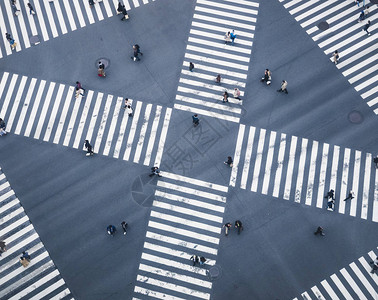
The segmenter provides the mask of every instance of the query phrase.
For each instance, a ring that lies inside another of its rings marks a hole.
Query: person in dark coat
[[[158,167],[156,166],[154,167],[152,167],[151,170],[152,173],[149,175],[151,177],[155,175],[159,175],[157,176],[161,177],[163,176],[160,174],[160,171]]]
[[[114,235],[116,231],[116,227],[114,225],[110,225],[107,227],[107,231],[109,235],[114,236]]]
[[[0,118],[0,136],[6,135],[7,133],[5,129],[6,129],[6,125],[3,119]]]
[[[243,229],[242,222],[240,220],[236,220],[238,221],[235,221],[235,228],[237,228],[238,232],[239,235],[240,233]]]
[[[86,156],[93,156],[94,152],[93,153],[92,147],[89,142],[90,141],[86,140],[85,141],[84,147],[87,149],[87,153]]]
[[[225,164],[229,166],[229,167],[233,167],[233,161],[231,156],[228,156],[227,161],[223,163]]]
[[[126,235],[127,231],[128,224],[124,221],[121,223],[122,228],[124,232],[124,235]]]
[[[129,19],[129,17],[127,11],[125,7],[125,6],[124,4],[122,10],[123,18],[122,16],[121,21],[126,20],[124,19]]]
[[[192,118],[194,126],[197,126],[199,123],[199,119],[197,114],[196,114],[192,116]]]

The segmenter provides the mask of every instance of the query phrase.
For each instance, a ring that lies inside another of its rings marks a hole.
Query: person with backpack
[[[199,263],[199,257],[196,255],[192,255],[190,258],[190,260],[194,261],[193,262],[193,266],[195,266],[196,263]]]

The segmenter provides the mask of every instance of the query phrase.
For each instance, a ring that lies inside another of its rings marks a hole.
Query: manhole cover
[[[348,118],[351,123],[359,124],[360,123],[363,121],[363,117],[361,113],[358,111],[353,111],[349,113]]]
[[[318,24],[319,31],[320,30],[324,31],[328,29],[329,29],[329,24],[325,21],[321,22]]]
[[[110,65],[110,60],[106,58],[98,58],[100,59],[96,60],[95,64],[96,70],[98,67],[100,61],[103,65],[104,63],[105,69],[109,67]]]
[[[40,43],[39,37],[37,36],[31,36],[29,39],[31,44],[36,45]]]
[[[157,181],[157,177],[156,176],[150,177],[147,175],[143,176],[138,176],[134,181],[132,184],[131,189],[131,194],[135,202],[144,207],[151,207],[153,202],[155,199],[155,193]]]
[[[208,275],[210,279],[211,280],[215,280],[219,278],[222,272],[221,273],[221,268],[219,266],[215,265],[211,267],[208,271]]]

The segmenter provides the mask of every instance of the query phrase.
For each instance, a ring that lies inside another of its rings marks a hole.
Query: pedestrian
[[[153,175],[159,175],[157,176],[162,177],[162,174],[161,176],[160,171],[158,167],[156,166],[154,167],[152,167],[151,170],[151,175],[150,173],[149,177],[155,176]]]
[[[130,104],[129,99],[127,98],[125,98],[124,103],[124,107],[122,108],[126,109]]]
[[[131,117],[133,116],[133,109],[130,104],[129,106],[128,104],[127,108],[128,116]]]
[[[287,83],[288,85],[287,81],[283,80],[282,79],[281,87],[278,91],[277,89],[277,92],[286,92],[284,93],[288,94],[287,87]]]
[[[87,151],[86,156],[93,156],[94,152],[93,153],[92,147],[87,139],[86,141],[85,139],[84,147],[85,147]]]
[[[9,41],[12,49],[13,51],[17,46],[17,44],[14,39],[12,39]]]
[[[335,200],[334,191],[335,190],[331,189],[324,198],[331,199]]]
[[[206,260],[202,255],[200,258],[200,265],[203,265],[206,261]]]
[[[190,260],[194,261],[193,262],[193,266],[195,266],[196,263],[199,263],[199,257],[196,255],[192,255],[190,258]]]
[[[369,26],[370,27],[371,22],[369,19],[368,21],[365,25],[363,29],[365,32],[366,30],[367,35],[370,36],[371,34],[368,30]]]
[[[271,73],[269,69],[265,69],[264,74],[264,75],[261,79],[260,81],[262,82],[266,82],[267,85],[270,85],[271,83]]]
[[[228,31],[225,35],[224,37],[225,43],[226,44],[231,42],[231,38],[230,31]]]
[[[194,114],[192,117],[192,119],[194,127],[198,126],[199,124],[199,119],[197,114]]]
[[[120,2],[118,2],[117,13],[117,15],[121,13],[122,13],[124,5]]]
[[[189,70],[191,73],[192,71],[193,73],[194,65],[191,61],[189,64]]]
[[[222,228],[225,228],[225,236],[228,236],[229,230],[231,229],[232,225],[229,221],[228,223],[224,224]]]
[[[235,228],[237,228],[238,232],[239,235],[240,233],[243,229],[242,222],[240,220],[236,220],[238,221],[235,221]]]
[[[233,95],[235,99],[240,100],[241,100],[240,95],[240,90],[238,88],[234,88],[234,90]]]
[[[327,209],[334,211],[334,206],[335,200],[331,199],[329,201],[328,199],[327,205]]]
[[[223,163],[227,165],[230,167],[233,167],[233,161],[231,156],[228,156],[227,159],[228,160]]]
[[[114,237],[114,235],[116,232],[116,227],[113,225],[109,225],[107,228],[107,233],[110,235]]]
[[[121,225],[124,232],[124,235],[126,235],[127,231],[128,224],[124,221],[120,223],[122,224]]]
[[[365,18],[365,14],[364,10],[362,10],[359,16],[358,21],[359,22],[363,21]]]
[[[221,82],[221,75],[219,74],[216,76],[216,80],[215,80],[217,84],[220,84]]]
[[[321,236],[325,236],[325,234],[323,232],[323,228],[320,226],[319,225],[317,229],[314,233],[314,235],[320,234]]]
[[[143,57],[143,54],[140,49],[140,46],[137,44],[134,45],[134,46],[137,51],[137,53],[142,55]]]
[[[28,266],[31,260],[31,258],[29,254],[27,253],[29,252],[23,251],[22,254],[23,254],[20,258],[20,262],[23,266],[25,268]]]
[[[364,19],[369,13],[369,6],[366,6],[365,10],[364,11]]]
[[[338,50],[335,50],[333,54],[333,61],[336,65],[337,64],[339,59],[339,55]]]
[[[18,16],[20,13],[20,9],[19,11],[16,5],[16,0],[11,0],[11,6],[13,10],[15,16]]]
[[[91,7],[92,9],[95,4],[94,0],[89,0],[89,4]]]
[[[228,99],[229,95],[227,91],[228,90],[224,91],[223,96],[223,103],[228,102]]]
[[[230,37],[232,44],[233,45],[234,45],[234,41],[236,37],[236,35],[233,29],[230,35]]]
[[[351,201],[354,197],[354,192],[351,190],[350,190],[348,195],[346,199],[343,200],[346,201],[350,199]]]
[[[123,18],[122,16],[121,21],[129,19],[129,16],[125,7],[125,6],[124,4],[122,10]]]
[[[374,274],[377,269],[378,271],[378,255],[373,262],[372,260],[370,263],[372,266],[371,266],[372,268],[371,273]]]
[[[100,60],[98,63],[98,76],[103,77],[107,76],[105,74],[104,68],[105,70],[105,66]]]
[[[12,38],[10,34],[9,33],[5,33],[6,38],[8,41],[9,42]]]
[[[85,91],[85,89],[84,89],[79,81],[76,81],[76,87],[75,85],[76,90],[83,90],[84,93]]]
[[[138,50],[134,44],[133,49],[133,56],[130,58],[133,59],[135,61],[139,61],[140,59],[138,56]]]
[[[27,3],[27,8],[28,6],[30,15],[34,15],[35,13],[34,9],[30,3]]]
[[[5,129],[6,129],[6,124],[3,119],[0,118],[0,136],[6,135],[7,133]]]
[[[378,154],[377,156],[373,158],[373,162],[374,162],[376,168],[378,168]]]
[[[5,242],[1,240],[0,243],[0,257],[2,253],[7,251],[6,247],[6,243]]]

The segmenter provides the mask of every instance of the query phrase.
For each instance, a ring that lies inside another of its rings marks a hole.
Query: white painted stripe
[[[110,6],[108,0],[103,0],[104,5],[107,15],[107,17],[109,17],[113,16],[113,14]]]
[[[56,13],[58,18],[59,23],[62,33],[62,34],[66,34],[68,32],[67,29],[66,24],[65,24],[63,16],[59,2],[60,1],[53,1],[55,8]]]
[[[212,72],[216,74],[222,74],[223,78],[226,77],[231,77],[240,78],[246,80],[247,76],[246,74],[235,72],[226,69],[218,68],[206,65],[203,65],[197,62],[195,66],[197,73],[199,69],[200,70],[203,70],[208,72]],[[189,67],[189,61],[185,61],[184,59],[183,66],[187,67],[188,65]],[[193,72],[187,71],[191,73],[192,74],[196,74]],[[222,82],[226,83],[228,82],[223,81],[224,79],[223,80],[222,78]],[[215,76],[214,79],[215,81]]]
[[[250,1],[248,0],[223,0],[225,1],[238,4],[247,6],[256,7],[258,8],[259,7],[259,3]]]
[[[34,136],[35,139],[39,139],[44,123],[48,109],[49,107],[53,92],[55,88],[56,83],[51,81],[45,99],[42,109],[42,110],[39,116],[37,125]]]
[[[203,55],[197,55],[189,53],[185,53],[185,55],[184,57],[192,60],[196,60],[200,62],[204,62],[206,63],[218,65],[224,67],[225,63],[225,61],[208,57]],[[227,67],[245,71],[248,71],[248,65],[245,65],[238,63],[227,62]]]
[[[89,23],[92,24],[95,22],[92,12],[92,8],[88,5],[84,5],[86,12],[86,14],[89,20]],[[78,6],[80,6],[79,4]]]
[[[32,227],[32,230],[33,234],[29,236],[25,237],[19,242],[15,244],[11,247],[4,253],[2,254],[2,258],[5,258],[21,251],[18,250],[23,249],[23,251],[26,247],[31,250],[36,251],[39,249],[44,247],[42,243],[40,242],[39,237],[30,223],[28,219],[26,221],[30,224],[26,227]],[[38,243],[30,249],[30,245],[28,245],[32,243]],[[1,267],[1,273],[3,270],[3,264]],[[14,228],[13,227],[9,230],[13,230]],[[8,239],[6,239],[7,244],[8,243]]]
[[[75,139],[73,145],[74,148],[78,149],[80,141],[81,141],[82,134],[86,121],[88,114],[89,109],[91,105],[91,103],[94,93],[95,92],[91,90],[87,92],[86,99],[82,112],[82,113],[77,130]]]
[[[13,207],[20,204],[19,200],[17,199],[18,198],[14,199],[6,204],[0,207],[0,214],[4,213],[4,212]]]
[[[84,138],[90,142],[91,142],[92,137],[94,128],[95,128],[96,123],[99,112],[99,111],[103,97],[103,93],[98,93],[94,109],[93,108],[92,116],[90,120],[90,122],[87,133],[85,134],[86,138]],[[84,150],[84,147],[83,148]]]
[[[71,99],[73,98],[74,90],[74,89],[71,85],[68,89],[67,94],[65,99],[64,104],[59,121],[54,138],[53,143],[58,144],[60,139],[61,134],[64,126],[66,117],[71,103]]]
[[[25,214],[24,210],[22,206],[20,206],[20,207],[4,216],[1,218],[2,224],[4,224],[9,221],[13,219],[14,217]]]
[[[152,210],[150,216],[156,218],[183,225],[190,227],[199,228],[202,230],[204,230],[220,234],[221,230],[221,228],[210,225],[204,223],[193,221],[179,217],[178,217],[164,213],[161,213],[157,211]],[[196,212],[195,214],[191,216],[196,216]]]
[[[49,40],[49,36],[47,30],[44,19],[44,15],[41,9],[39,2],[39,0],[33,0],[34,8],[36,12],[36,17],[37,15],[39,25],[42,32],[43,40],[45,41]],[[32,15],[31,17],[33,17]]]
[[[53,279],[59,275],[59,274],[58,270],[54,270],[54,271],[48,274],[42,278],[35,282],[33,282],[33,284],[28,286],[23,289],[18,293],[10,298],[8,299],[11,300],[17,300],[22,298],[36,290],[41,286],[50,280]]]
[[[64,298],[68,295],[71,294],[68,288],[66,288],[66,289],[62,291],[58,294],[50,298],[50,300],[60,300]],[[74,300],[72,297],[70,300]]]
[[[74,99],[73,98],[74,104],[74,106],[72,110],[71,115],[66,131],[65,137],[63,143],[64,146],[68,146],[74,129],[77,116],[82,100],[82,96],[80,94],[80,96]]]
[[[127,10],[130,10],[131,8],[130,3],[129,5],[129,0],[124,0],[123,2]]]
[[[370,263],[368,263],[366,259],[364,257],[360,257],[359,260],[359,261],[367,273],[368,273],[370,277],[375,283],[378,287],[378,280],[377,276],[375,276],[371,273],[370,273],[372,268],[371,267]],[[368,254],[370,259],[368,260],[370,261],[374,260],[377,256],[378,255],[375,255],[374,251],[370,251]],[[377,248],[378,250],[378,247]]]
[[[346,198],[347,194],[347,189],[348,179],[350,160],[350,150],[349,148],[345,148],[344,153],[343,167],[341,185],[340,191],[339,196],[340,194],[340,200],[342,200]],[[345,201],[339,201],[339,213],[345,214]]]
[[[219,25],[203,23],[195,21],[192,21],[191,27],[198,27],[202,29],[200,30],[210,30],[219,32],[222,34],[221,39],[223,42],[224,40],[224,34],[230,31],[230,27],[222,26],[222,24]],[[237,33],[237,35],[242,37],[243,38],[248,38],[252,39],[254,38],[254,34],[253,32],[249,32],[238,30]],[[252,45],[252,41],[250,45],[251,47]]]
[[[17,124],[15,132],[15,134],[20,134],[21,130],[30,102],[32,96],[37,80],[36,78],[32,78],[31,82],[30,83],[28,91],[23,104],[22,108]],[[1,92],[0,94],[0,99],[1,97]]]
[[[289,158],[287,170],[286,180],[285,184],[285,188],[283,197],[285,200],[289,200],[290,196],[291,186],[292,179],[294,166],[295,156],[297,141],[298,138],[296,136],[292,136],[291,141],[289,156]]]
[[[142,106],[142,102],[138,101],[136,105],[136,107],[133,113],[132,120],[132,124],[130,129],[126,147],[123,159],[128,161],[130,157],[131,151],[133,144],[134,139],[138,123],[138,121],[140,114]]]
[[[165,143],[169,125],[171,116],[172,110],[171,108],[166,108],[166,112],[161,133],[159,142],[155,159],[155,161],[154,165],[156,166],[160,166],[161,161]]]
[[[154,195],[168,199],[174,201],[180,202],[191,205],[223,213],[225,208],[221,206],[210,204],[206,202],[200,201],[185,197],[179,196],[174,194],[166,193],[156,190]],[[192,210],[191,210],[169,204],[160,204],[160,201],[156,206],[174,210],[178,208],[181,212],[194,215]],[[214,215],[206,214],[195,211],[196,215],[205,219],[210,219],[217,222],[222,222],[222,217],[215,217]]]
[[[8,17],[8,22],[11,30],[9,31],[13,33],[13,37],[16,42],[18,42],[18,44],[16,48],[17,52],[21,50],[21,41],[18,36],[18,31],[14,21],[14,15],[12,9],[10,5],[10,1],[3,1],[3,4],[4,2],[7,13],[7,15],[12,17]],[[9,28],[8,25],[7,27]]]
[[[75,9],[76,13],[77,16],[81,27],[87,26],[86,25],[81,9],[79,2],[79,0],[73,0],[73,5]]]
[[[57,289],[66,283],[63,281],[65,280],[61,279],[60,280],[49,286],[45,289],[39,293],[34,296],[35,297],[30,298],[30,300],[37,300],[41,299],[46,296],[53,292],[53,291]]]
[[[20,103],[21,102],[21,98],[26,85],[27,77],[25,76],[23,76],[20,83],[17,93],[17,94],[13,102],[13,106],[9,117],[8,118],[7,123],[6,130],[10,132],[11,131],[14,120],[15,117]]]
[[[22,13],[22,12],[17,16],[18,24],[19,22],[19,27],[21,30],[23,40],[25,47],[25,48],[29,48],[31,46],[30,44],[29,37],[26,24],[25,25],[24,17]]]
[[[147,231],[146,236],[146,238],[150,238],[177,246],[185,247],[192,250],[208,253],[213,255],[217,255],[217,249],[190,242],[183,240],[154,233]]]
[[[200,180],[180,175],[167,172],[164,171],[162,174],[164,174],[164,178],[167,178],[175,180],[181,181],[195,185],[208,188],[227,193],[228,191],[228,187]]]
[[[237,123],[239,123],[240,119],[238,117],[234,117],[229,115],[225,115],[221,113],[217,113],[212,111],[209,111],[192,107],[186,106],[187,105],[174,104],[174,108],[177,109],[194,113],[207,116],[213,117],[225,120],[230,121]]]
[[[158,299],[171,300],[186,300],[186,299],[174,296],[169,295],[164,293],[157,292],[150,289],[143,288],[138,286],[135,286],[134,291],[135,293],[139,293],[144,295],[148,295],[149,297],[153,297]],[[132,299],[134,300],[134,298]]]
[[[24,135],[28,137],[29,137],[31,130],[33,126],[34,120],[36,116],[40,102],[46,83],[46,81],[42,80],[41,80],[37,94],[34,101],[32,110],[29,116],[29,120],[27,125],[25,131]]]
[[[255,31],[255,26],[238,22],[233,21],[216,17],[211,17],[195,13],[193,16],[193,19],[196,19],[210,22],[217,23],[228,26],[230,28],[234,28],[236,29],[236,34],[238,34],[237,31],[237,29],[241,28],[244,29],[248,30]]]
[[[167,259],[157,256],[145,253],[142,253],[141,259],[142,259],[154,262],[160,264],[168,266],[187,271],[195,273],[199,275],[201,275],[206,276],[207,274],[206,269],[201,268],[193,266],[192,265],[187,263],[185,264],[177,262],[173,260]]]
[[[371,168],[372,162],[372,155],[369,153],[366,154],[365,167],[364,182],[363,186],[363,190],[361,208],[361,218],[366,219],[367,219],[368,208],[368,204],[370,187]]]
[[[189,194],[192,194],[197,196],[214,200],[225,203],[226,201],[226,197],[211,193],[198,190],[199,189],[194,189],[166,182],[158,180],[157,185],[159,187],[170,189],[181,192]]]
[[[283,168],[284,157],[286,145],[286,134],[282,133],[281,136],[280,145],[277,162],[277,166],[274,185],[272,196],[277,198],[279,194],[280,187],[281,181],[282,172]]]
[[[139,3],[138,0],[132,0],[135,8],[138,7],[139,7]]]
[[[77,29],[76,25],[72,12],[69,2],[69,0],[63,0],[63,2],[65,9],[66,13],[71,29],[71,31],[75,31]]]
[[[339,158],[340,147],[338,146],[334,146],[333,158],[331,170],[330,187],[331,190],[332,188],[335,192],[336,195],[337,174]]]
[[[0,185],[0,192],[3,192],[3,190],[9,187],[10,187],[10,186],[9,182],[6,182]],[[5,176],[4,177],[5,179]]]
[[[215,222],[222,223],[223,219],[224,218],[216,216],[209,214],[200,212],[196,210],[188,209],[180,206],[172,205],[169,203],[162,202],[160,201],[154,200],[153,205],[154,207],[161,208],[166,210],[188,215],[188,216],[201,218],[207,221],[211,221]],[[181,223],[188,226],[194,227],[198,227],[204,230],[212,231],[213,232],[220,233],[220,227],[210,226],[206,228],[207,225],[202,223],[196,222],[191,223],[189,220],[163,214],[157,215],[160,213],[151,211],[151,216],[162,219],[165,219],[172,222]],[[190,225],[195,224],[197,225]]]
[[[16,240],[22,236],[26,234],[36,234],[35,238],[38,238],[38,234],[36,233],[32,224],[30,224],[25,227],[19,230],[10,236],[5,239],[6,244],[9,244]],[[26,240],[23,237],[22,241]],[[2,272],[1,270],[0,268],[0,272]],[[16,199],[17,201],[19,200],[17,199]],[[12,248],[13,250],[13,247]]]
[[[374,42],[374,44],[367,48],[366,48],[352,56],[344,60],[343,60],[336,65],[339,69],[344,67],[362,58],[367,56],[367,59],[356,65],[353,65],[353,67],[342,73],[345,76],[349,75],[355,71],[358,70],[360,65],[363,66],[372,62],[376,60],[372,60],[370,59],[374,59],[375,55],[371,55],[371,52],[375,52],[378,48],[378,44]],[[329,58],[332,60],[333,57]]]
[[[160,230],[167,231],[171,233],[188,237],[195,239],[197,239],[205,242],[214,244],[218,245],[219,243],[219,239],[206,235],[197,233],[192,231],[179,228],[175,227],[176,226],[171,226],[164,224],[152,221],[149,221],[148,226]]]
[[[0,87],[0,100],[1,98],[3,93],[9,76],[9,73],[8,72],[4,72],[1,80]],[[1,11],[1,6],[0,9]],[[1,23],[0,25],[1,27]],[[2,117],[4,117],[3,115]]]
[[[2,102],[3,102],[2,108],[0,114],[0,116],[2,116],[5,118],[6,113],[11,99],[13,94],[18,77],[18,75],[17,74],[13,74],[12,78],[7,91],[5,98]]]
[[[306,10],[306,12],[294,18],[298,21],[299,21],[307,17],[312,15],[318,11],[323,9],[332,4],[338,1],[339,0],[330,0],[328,1],[323,3],[309,10]]]
[[[307,292],[303,292],[301,295],[303,299],[310,300],[311,300],[311,298]]]
[[[372,213],[372,221],[377,222],[378,222],[378,169],[376,169],[375,173],[375,177],[374,194],[373,206]]]
[[[112,119],[108,134],[104,149],[103,154],[104,155],[109,155],[109,153],[112,143],[116,126],[117,125],[118,117],[121,111],[121,107],[123,100],[123,98],[122,97],[118,97],[117,100],[116,105],[114,110]]]
[[[285,8],[287,9],[294,5],[295,5],[301,2],[303,0],[293,0],[289,2],[288,2],[285,4],[284,5]],[[283,0],[280,0],[281,3]]]
[[[345,298],[348,299],[353,299],[353,298],[342,283],[336,275],[337,274],[334,274],[329,277],[334,281],[334,282],[337,287]]]
[[[169,283],[162,281],[154,279],[150,277],[138,275],[137,277],[137,281],[141,281],[145,284],[149,284],[157,286],[161,288],[172,290],[176,292],[177,292],[189,295],[203,299],[210,299],[210,294],[201,292],[178,285]]]
[[[215,76],[196,72],[191,72],[187,70],[182,69],[181,72],[182,75],[186,75],[188,76],[200,78],[203,80],[209,80],[213,81],[215,80]],[[226,78],[221,78],[221,83],[224,84],[245,88],[245,84],[246,83],[235,80],[231,80]]]
[[[352,277],[349,274],[346,270],[345,268],[344,268],[340,270],[340,272],[346,280],[346,281],[352,288],[357,295],[360,300],[367,300],[367,299]]]
[[[378,80],[378,75],[377,75],[373,77],[367,80],[366,80],[360,84],[354,87],[356,91],[359,91],[367,87],[372,84],[377,84]]]
[[[228,11],[227,14],[227,18],[231,18],[236,19],[240,21],[244,21],[254,23],[258,22],[257,21],[257,19],[253,17],[245,16],[246,15],[232,13]],[[195,11],[213,15],[225,16],[224,11],[211,9],[203,7],[197,5],[195,8]],[[216,3],[219,5],[222,5],[218,3]],[[239,8],[242,9],[244,8]]]
[[[323,146],[322,157],[320,170],[319,179],[317,202],[316,207],[321,208],[322,208],[323,204],[324,191],[325,187],[325,183],[327,167],[328,157],[329,148],[329,144],[324,143]]]
[[[266,129],[260,129],[259,141],[258,142],[257,152],[255,158],[255,162],[253,175],[252,180],[251,191],[256,192],[258,187],[258,183],[261,166],[263,151],[266,133]]]
[[[11,196],[12,196],[14,195],[14,191],[12,190],[10,190],[0,196],[0,202],[1,202],[5,200]]]
[[[361,151],[355,151],[355,158],[353,176],[353,184],[352,189],[355,194],[354,198],[351,200],[350,211],[350,215],[352,216],[356,216],[357,204],[358,195],[359,181],[359,177],[361,161]]]
[[[180,78],[180,83],[183,83],[188,85],[192,85],[198,87],[203,87],[207,89],[216,91],[222,93],[226,90],[228,91],[228,93],[232,95],[234,90],[232,89],[227,89],[224,87],[217,84],[208,84],[201,81],[198,81],[184,78]],[[232,103],[240,103],[240,100],[236,101],[229,101]],[[243,96],[244,96],[244,92],[242,91],[240,91],[240,95]],[[189,90],[187,89],[183,89],[182,91]],[[219,98],[219,96],[216,97]],[[233,99],[228,99],[231,100]]]
[[[95,8],[98,20],[101,21],[105,18],[104,17],[102,13],[102,11],[100,7],[100,5],[94,5],[94,9]]]
[[[181,95],[176,96],[176,99],[192,103],[214,108],[217,109],[221,109],[230,112],[241,113],[241,109],[237,109],[226,106],[223,102],[219,104],[213,103],[215,102],[210,102],[210,100],[223,101],[223,94],[224,88],[221,87],[219,88],[223,90],[218,93],[212,93],[201,91],[196,89],[188,88],[182,86],[178,86],[178,93],[180,92],[193,94],[197,97],[203,98],[205,97],[210,99],[200,100]],[[229,97],[227,101],[230,103],[242,105],[243,101],[239,100]],[[188,80],[182,79],[182,83],[183,82]],[[229,93],[232,95],[233,91]]]
[[[256,10],[243,7],[240,7],[235,5],[231,5],[223,4],[219,2],[215,1],[199,0],[197,0],[197,5],[200,4],[216,7],[220,12],[219,8],[224,9],[228,11],[227,16],[228,18],[230,14],[229,11],[241,12],[246,14],[250,14],[257,15],[258,13],[258,11]],[[238,14],[234,16],[237,18],[242,15]]]
[[[339,300],[338,296],[336,294],[326,280],[323,280],[321,283],[323,287],[329,295],[330,297],[330,299],[335,300]]]
[[[107,121],[111,107],[113,98],[113,95],[108,95],[105,103],[105,107],[104,107],[102,116],[100,122],[99,127],[96,138],[94,144],[94,150],[92,150],[96,153],[98,153],[100,148],[103,137],[103,134],[105,130]]]
[[[362,98],[364,99],[378,92],[378,86],[374,88],[372,88],[366,92],[362,94],[361,95]]]
[[[319,1],[318,0],[314,0],[309,2],[308,2],[302,5],[298,6],[294,9],[293,9],[288,12],[292,15],[297,13],[303,10],[308,11],[307,8],[312,5],[317,4],[315,3]]]
[[[0,231],[0,236],[3,236],[8,232],[12,230],[22,224],[30,220],[29,219],[26,215],[11,224],[4,228]]]
[[[6,255],[2,256],[2,260],[4,258],[9,258],[6,263],[1,266],[1,270],[5,273],[14,270],[14,266],[21,267],[20,265],[19,258],[16,256],[21,253],[21,251],[25,249],[25,245],[21,247],[20,248],[18,244],[16,244],[18,249],[15,251],[12,246],[12,253],[8,254],[9,251],[6,252]],[[33,257],[35,253],[41,249],[43,250],[43,244],[39,242],[39,243],[33,246],[29,244],[26,246],[28,250],[28,253]],[[38,239],[35,239],[35,240],[31,242],[38,242]]]
[[[307,150],[308,140],[302,137],[302,141],[301,150],[298,168],[297,178],[295,194],[295,198],[294,201],[300,204],[302,189],[304,172],[306,157]]]
[[[311,289],[315,295],[318,300],[325,300],[325,298],[318,288],[315,286],[314,285]]]
[[[144,143],[144,139],[146,134],[147,129],[150,115],[151,114],[152,104],[147,104],[145,111],[144,119],[143,120],[143,124],[142,124],[139,138],[135,152],[133,162],[135,163],[139,163],[140,158]]]
[[[240,187],[243,189],[246,189],[247,182],[248,178],[252,152],[253,148],[253,144],[255,133],[256,128],[252,126],[250,126],[245,156],[243,169],[242,172],[241,183]]]
[[[367,102],[367,103],[369,106],[370,107],[378,103],[378,97],[377,97],[373,99]],[[377,115],[377,109],[376,109],[374,111]]]
[[[314,190],[314,183],[316,168],[317,157],[318,149],[318,143],[317,141],[313,141],[311,153],[310,164],[307,186],[306,197],[305,204],[307,205],[311,205],[312,203],[312,198]]]
[[[364,286],[369,293],[370,293],[373,298],[373,300],[376,296],[377,295],[374,289],[363,274],[362,273],[355,263],[354,262],[350,264],[349,265],[354,272],[355,274]]]
[[[50,27],[51,30],[54,38],[58,36],[58,34],[54,19],[50,6],[50,2],[48,1],[43,1],[45,9],[45,11],[47,15],[49,21]]]
[[[114,151],[113,156],[114,158],[118,158],[119,157],[122,144],[124,136],[125,136],[125,132],[128,120],[131,117],[129,117],[127,112],[126,109],[125,110],[121,124],[119,133]]]
[[[245,125],[241,124],[240,123],[235,149],[233,165],[231,172],[230,180],[229,185],[235,187],[236,182],[237,178],[238,170],[242,148],[243,140],[244,139]]]
[[[203,39],[192,37],[188,37],[188,42],[202,44],[206,45],[210,45],[213,47],[221,48],[225,50],[238,52],[247,54],[251,54],[251,49],[238,47],[223,43],[219,42],[225,39],[224,38],[222,34],[216,34],[206,31],[191,29],[189,33],[191,35],[195,35],[204,37],[207,39]],[[238,38],[238,45],[242,45],[250,47],[252,47],[253,42]],[[217,42],[212,42],[208,40],[210,38],[217,40],[215,41]]]
[[[151,274],[155,274],[161,276],[168,277],[166,278],[182,281],[191,284],[199,285],[199,286],[211,289],[212,285],[212,283],[207,281],[201,280],[193,277],[180,274],[166,270],[150,266],[144,264],[140,264],[139,266],[139,270],[147,272]]]
[[[346,49],[344,51],[340,52],[341,57],[345,57],[351,53],[364,47],[370,43],[376,43],[375,40],[378,39],[378,35],[371,35],[371,36],[364,38],[362,41],[355,44],[354,44]],[[362,57],[361,53],[360,55],[360,59]],[[343,62],[339,63],[342,65]]]
[[[374,62],[378,61],[378,54],[370,56],[369,55],[366,59],[359,63],[355,65],[354,65],[345,71],[341,73],[345,76],[346,77],[362,68]],[[363,57],[361,53],[358,53],[358,58],[357,57],[357,55],[356,55],[350,58],[356,59],[357,59]],[[377,49],[374,50],[376,50],[378,49],[378,47],[377,43],[375,46]],[[340,68],[339,64],[335,65],[339,68]],[[347,61],[341,61],[344,63]],[[349,60],[350,59],[346,60],[349,61]]]
[[[266,159],[266,162],[265,171],[262,189],[262,194],[268,194],[268,191],[271,173],[272,163],[273,162],[274,148],[276,137],[276,132],[274,131],[272,131],[270,135],[269,145],[268,152]]]
[[[2,11],[1,6],[0,9],[0,29],[2,33],[3,44],[6,45],[8,44],[8,42],[5,36],[7,29],[6,31],[6,27]],[[10,47],[6,46],[5,47],[7,56],[8,55],[12,54],[12,51]],[[3,56],[0,48],[0,58],[4,57]]]
[[[154,145],[156,137],[157,129],[159,124],[161,113],[161,111],[162,107],[158,105],[156,108],[155,116],[153,122],[152,127],[150,133],[149,141],[147,147],[145,156],[144,165],[147,165],[147,167],[150,163],[152,152]]]

